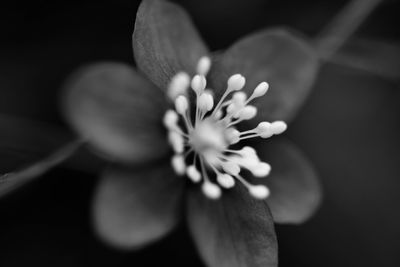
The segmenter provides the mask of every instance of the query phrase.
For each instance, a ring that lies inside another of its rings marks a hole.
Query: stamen
[[[258,199],[264,199],[268,197],[270,193],[268,188],[266,186],[262,185],[253,185],[247,182],[242,176],[239,175],[235,177],[248,189],[250,194],[254,197]]]
[[[192,80],[191,82],[191,86],[194,91],[195,91],[196,95],[200,95],[204,90],[206,86],[206,80],[204,76],[202,75],[195,75]]]
[[[173,168],[178,175],[185,175],[194,183],[202,182],[201,188],[204,194],[211,199],[219,199],[223,190],[231,188],[236,185],[236,180],[245,186],[254,198],[263,199],[269,196],[269,189],[263,185],[255,185],[251,184],[241,176],[241,170],[246,169],[255,177],[265,177],[269,175],[271,167],[268,163],[261,161],[253,147],[245,146],[238,150],[230,149],[230,145],[236,144],[243,140],[257,137],[266,138],[279,134],[285,131],[287,127],[283,121],[265,122],[259,123],[257,127],[240,132],[233,126],[245,120],[250,120],[257,116],[257,107],[248,104],[254,99],[260,97],[267,93],[269,85],[265,82],[260,82],[249,97],[242,90],[247,80],[240,74],[234,74],[228,78],[226,90],[215,106],[214,97],[211,89],[206,89],[207,83],[206,76],[211,66],[211,59],[203,56],[199,61],[197,67],[197,73],[191,80],[188,74],[180,72],[173,77],[167,91],[168,97],[174,101],[175,109],[166,111],[163,119],[163,123],[168,131],[168,140],[174,152],[171,162]],[[190,106],[188,92],[189,85],[193,90],[195,97],[195,109],[194,124],[190,115]],[[181,116],[186,129],[181,129],[178,122]],[[188,157],[191,153],[195,154],[189,160]],[[187,165],[188,160],[193,161]],[[231,98],[227,99],[231,93]]]
[[[204,180],[203,182],[202,189],[203,193],[207,196],[212,199],[218,199],[221,195],[221,190],[218,186],[213,183],[211,183],[209,179],[205,168],[203,159],[201,157],[200,159],[200,163]]]
[[[201,179],[201,174],[197,169],[195,166],[196,165],[192,165],[190,166],[186,169],[186,173],[189,178],[194,182],[196,183],[200,181]]]
[[[188,109],[188,101],[186,97],[181,95],[175,99],[175,108],[180,115],[184,115]]]
[[[174,101],[179,95],[185,95],[187,94],[187,90],[189,86],[190,82],[190,78],[188,74],[184,72],[178,72],[172,79],[168,87],[167,94],[170,100]]]
[[[179,154],[173,155],[171,163],[173,168],[178,175],[183,175],[185,172],[186,164],[185,164],[183,156]]]
[[[205,56],[203,57],[201,57],[198,63],[197,68],[197,73],[201,75],[206,76],[210,69],[211,65],[211,59],[209,57]]]

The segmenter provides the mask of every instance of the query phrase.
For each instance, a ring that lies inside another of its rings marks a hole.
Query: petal
[[[194,74],[197,63],[200,57],[208,55],[208,50],[195,28],[188,14],[180,7],[167,1],[155,0],[147,0],[142,2],[138,10],[136,19],[135,28],[133,35],[133,47],[135,59],[139,68],[157,85],[161,88],[166,88],[172,76],[179,71],[185,71],[190,74]]]
[[[239,73],[245,76],[246,80],[246,87],[243,89],[250,95],[257,85],[261,82],[265,81],[269,83],[270,87],[268,92],[265,96],[258,99],[255,103],[259,108],[258,120],[288,120],[292,118],[307,96],[315,79],[318,68],[318,59],[309,44],[299,37],[280,29],[272,29],[253,34],[242,39],[229,48],[224,54],[216,57],[215,62],[210,74],[212,84],[219,94],[221,94],[221,90],[225,90],[228,77],[234,74]]]
[[[94,220],[95,228],[100,237],[109,244],[116,247],[128,249],[134,249],[143,246],[160,238],[170,231],[176,225],[178,218],[178,203],[181,199],[182,187],[182,180],[176,177],[167,163],[161,166],[152,167],[134,172],[129,170],[113,169],[109,170],[104,173],[94,198]]]
[[[248,192],[239,184],[229,191],[225,192],[219,200],[209,200],[198,190],[189,193],[188,214],[188,219],[190,231],[193,236],[200,254],[207,265],[211,267],[237,267],[235,266],[262,267],[277,266],[277,244],[272,217],[266,203],[262,201],[258,201],[249,196]]]
[[[272,168],[269,177],[253,179],[254,183],[263,183],[269,187],[271,193],[267,200],[269,206],[275,222],[280,223],[302,223],[311,217],[315,212],[321,202],[322,196],[322,190],[316,174],[312,166],[305,156],[292,144],[286,141],[278,140],[274,140],[270,142],[261,142],[257,149],[261,159],[269,163]]]
[[[120,63],[102,63],[87,67],[77,72],[69,82],[63,102],[65,115],[74,128],[84,137],[99,151],[105,155],[121,161],[137,163],[160,157],[165,154],[168,148],[164,135],[162,124],[162,118],[166,103],[162,92],[128,66]]]

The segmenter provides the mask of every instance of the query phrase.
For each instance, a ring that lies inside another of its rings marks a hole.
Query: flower
[[[284,121],[290,121],[305,99],[316,75],[318,60],[306,42],[284,30],[267,30],[245,37],[219,55],[210,54],[185,11],[177,5],[162,0],[144,0],[138,10],[133,37],[133,52],[139,71],[123,63],[100,63],[83,68],[72,77],[66,87],[63,104],[65,116],[76,131],[88,141],[92,148],[113,163],[104,171],[94,199],[93,219],[97,232],[109,244],[126,249],[136,249],[157,240],[170,231],[184,214],[200,254],[208,266],[277,266],[277,244],[273,223],[300,223],[310,217],[317,207],[321,197],[319,186],[313,169],[301,152],[285,139],[274,137],[272,142],[256,140],[246,142],[249,137],[270,137],[287,129]],[[242,131],[242,125],[251,130]]]

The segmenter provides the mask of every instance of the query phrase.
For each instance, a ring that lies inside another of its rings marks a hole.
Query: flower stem
[[[352,0],[345,6],[321,32],[317,37],[315,41],[317,51],[322,59],[329,59],[347,40],[359,27],[378,5],[383,0]]]
[[[22,185],[32,180],[37,177],[42,175],[48,171],[52,168],[62,163],[72,156],[83,144],[85,142],[81,140],[75,140],[62,147],[47,157],[25,168],[18,171],[7,173],[0,176],[0,197],[12,191]]]

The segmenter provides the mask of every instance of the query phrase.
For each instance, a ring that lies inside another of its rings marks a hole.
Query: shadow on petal
[[[123,249],[136,249],[146,245],[159,239],[173,229],[179,219],[180,207],[179,203],[182,199],[183,181],[174,174],[168,163],[145,170],[135,171],[130,170],[110,169],[104,173],[96,192],[94,201],[93,214],[95,228],[100,237],[107,243],[113,246]]]
[[[246,85],[243,90],[250,96],[258,84],[264,81],[268,82],[270,86],[269,90],[265,96],[256,100],[255,105],[260,108],[258,114],[256,121],[267,120],[290,120],[295,114],[306,98],[315,80],[319,65],[317,56],[313,51],[311,46],[298,35],[294,35],[283,29],[268,29],[243,38],[226,50],[226,52],[217,56],[214,61],[214,65],[210,74],[212,86],[220,96],[226,87],[226,82],[229,77],[234,74],[239,73],[245,76],[246,80]]]
[[[239,184],[228,191],[224,192],[220,200],[209,200],[198,190],[189,192],[188,213],[188,218],[189,228],[194,239],[200,254],[208,267],[237,267],[241,266],[262,267],[277,266],[277,242],[272,217],[266,203],[252,198],[244,187]]]
[[[280,223],[302,223],[311,217],[320,205],[322,198],[322,190],[316,174],[312,166],[305,156],[292,144],[285,140],[274,140],[271,142],[260,142],[257,150],[261,159],[269,163],[272,168],[271,173],[268,177],[262,178],[252,178],[252,182],[265,184],[269,187],[271,194],[266,201],[270,208],[275,222]]]
[[[135,59],[139,69],[145,73],[155,84],[161,88],[165,89],[173,76],[179,71],[185,71],[192,75],[194,75],[199,58],[208,54],[208,50],[194,26],[189,16],[184,9],[170,2],[161,0],[147,0],[142,2],[138,10],[133,37],[133,47]]]
[[[165,95],[149,81],[142,77],[129,66],[118,63],[101,63],[84,68],[77,72],[67,84],[63,100],[64,113],[68,120],[81,136],[87,139],[96,150],[113,159],[129,163],[139,163],[162,157],[169,151],[162,123],[162,117],[166,107]]]

